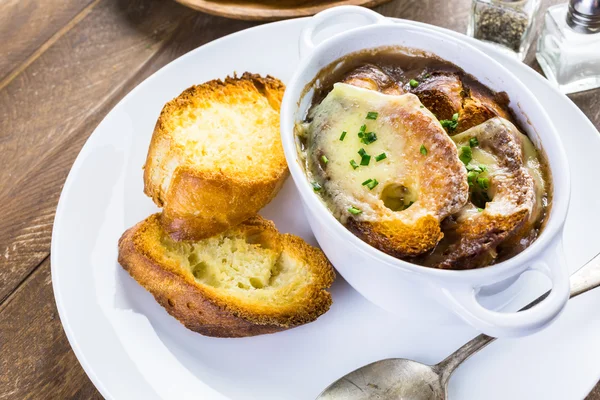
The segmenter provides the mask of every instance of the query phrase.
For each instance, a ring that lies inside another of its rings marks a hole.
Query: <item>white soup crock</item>
[[[311,18],[301,34],[300,42],[301,62],[287,87],[281,109],[281,134],[289,169],[303,201],[304,209],[316,238],[325,253],[337,270],[351,286],[373,303],[400,316],[411,319],[447,320],[447,313],[452,312],[480,331],[496,337],[527,335],[544,328],[556,318],[564,307],[569,295],[568,270],[565,263],[562,244],[562,234],[570,197],[570,183],[567,159],[558,135],[542,107],[527,87],[500,64],[479,50],[464,42],[426,28],[396,23],[368,9],[352,6],[341,6],[324,11]],[[355,236],[336,220],[314,191],[306,176],[298,153],[294,125],[305,117],[313,91],[304,91],[322,69],[344,56],[362,50],[384,46],[397,46],[401,48],[416,49],[434,54],[458,66],[495,91],[504,91],[510,96],[510,106],[536,146],[543,149],[548,159],[553,179],[553,201],[547,223],[540,236],[531,246],[513,258],[485,268],[461,271],[432,269],[409,263],[390,256],[372,247]],[[507,289],[522,273],[533,270],[545,273],[552,282],[551,292],[545,299],[531,309],[520,312],[501,312],[483,307],[476,296],[483,289],[492,293]],[[334,27],[347,26],[349,22],[355,25],[314,45],[315,39]]]

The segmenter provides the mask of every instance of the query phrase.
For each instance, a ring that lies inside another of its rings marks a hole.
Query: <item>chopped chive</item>
[[[362,147],[358,152],[358,153],[361,157],[365,155],[366,153],[366,152]]]
[[[478,213],[479,212],[483,212],[485,210],[482,208],[477,208]]]
[[[371,156],[366,154],[362,156],[360,164],[362,166],[368,166],[370,162]]]
[[[460,149],[459,155],[459,159],[467,166],[472,159],[472,151],[470,147],[468,146],[462,146]]]
[[[484,172],[488,170],[487,166],[483,165],[479,165],[479,169],[480,168],[482,172]]]
[[[417,80],[413,79],[412,78],[409,82],[409,83],[412,88],[416,88],[419,84],[419,82]]]
[[[359,137],[361,138],[361,142],[368,145],[368,144],[372,143],[377,140],[377,137],[375,133],[374,132],[370,132],[368,133],[364,133],[362,137],[359,132]]]
[[[477,183],[482,189],[486,190],[489,188],[489,184],[490,182],[488,178],[479,178],[477,179]]]
[[[313,190],[316,192],[320,191],[322,188],[322,186],[317,182],[312,182]]]
[[[346,131],[343,131],[339,139],[341,141],[343,141],[347,133]]]
[[[367,183],[367,187],[371,190],[377,186],[379,182],[375,179],[374,179],[372,180],[370,181],[372,182]]]
[[[372,120],[376,120],[378,116],[378,112],[375,112],[371,111],[367,113],[366,119]]]
[[[477,147],[479,144],[478,139],[475,137],[471,138],[470,137],[469,143],[470,147]]]
[[[351,159],[350,164],[353,168],[353,169],[357,169],[359,166],[353,159],[352,161]]]
[[[454,120],[440,120],[440,125],[441,123],[442,127],[448,128],[449,131],[452,131],[456,129],[458,124],[458,121],[453,119]],[[453,114],[456,115],[458,114]]]
[[[476,165],[470,164],[465,167],[467,167],[467,171],[474,171],[478,173],[478,174],[483,172],[484,170],[485,172],[485,165]]]
[[[324,154],[323,156],[322,154],[321,159],[324,164],[327,164],[329,160],[328,159]]]
[[[452,121],[455,122],[457,122],[459,117],[459,114],[458,113],[454,113],[452,117]]]
[[[385,152],[383,153],[382,153],[376,156],[375,159],[378,162],[382,160],[387,158],[387,156]]]
[[[420,108],[425,108],[424,105],[421,105]]]
[[[353,206],[352,205],[349,209],[348,207],[348,212],[349,212],[354,215],[357,215],[362,213],[363,212],[359,209]]]
[[[363,133],[365,132],[367,127],[366,126],[364,123],[360,128],[359,132]]]
[[[470,187],[471,186],[472,186],[476,179],[478,175],[478,173],[474,171],[471,171],[467,173],[467,179]]]
[[[424,78],[429,78],[431,76],[430,73],[426,73],[424,76]]]
[[[427,148],[423,145],[421,145],[420,149],[420,153],[425,156],[429,153],[428,152]]]
[[[365,181],[360,185],[364,185],[363,186],[368,184],[374,180],[371,179],[369,179]]]

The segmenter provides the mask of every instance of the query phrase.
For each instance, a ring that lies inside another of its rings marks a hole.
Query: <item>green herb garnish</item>
[[[387,158],[387,156],[385,152],[375,157],[375,160],[378,162],[382,160]]]
[[[361,140],[362,143],[367,144],[367,145],[372,143],[377,140],[377,137],[375,133],[373,132],[367,132],[369,133],[365,133],[361,136],[359,132],[359,137],[361,137]]]
[[[469,171],[467,174],[467,179],[470,187],[471,186],[472,186],[476,180],[478,175],[478,172],[474,171]]]
[[[360,166],[353,160],[351,160],[350,162],[350,166],[351,165],[353,169],[356,169]]]
[[[346,131],[343,131],[339,139],[341,141],[343,141],[347,133]]]
[[[366,150],[365,152],[364,148],[361,148],[358,152],[358,153],[361,157],[365,155],[366,154]]]
[[[371,190],[378,185],[379,182],[375,179],[368,179],[361,184],[364,186],[366,186],[365,185]]]
[[[312,182],[313,190],[316,192],[320,191],[322,188],[322,186],[317,182]]]
[[[354,215],[357,215],[363,212],[359,209],[353,206],[352,205],[349,209],[348,207],[348,212],[349,212]]]
[[[323,156],[322,154],[321,159],[324,164],[327,164],[329,160],[328,159],[324,154]]]
[[[378,116],[378,112],[375,112],[371,111],[367,113],[366,119],[372,120],[376,120]]]
[[[413,79],[412,78],[409,82],[409,83],[412,88],[416,88],[419,84],[419,82],[417,80]]]
[[[377,186],[379,182],[375,179],[374,179],[369,183],[368,182],[367,187],[371,190]]]
[[[424,76],[424,78],[429,78],[431,76],[430,73],[426,73]]]
[[[440,125],[441,123],[442,127],[448,128],[449,131],[453,131],[457,128],[459,115],[458,113],[454,113],[451,120],[440,120]]]
[[[470,164],[469,163],[472,159],[472,152],[471,147],[467,146],[461,146],[459,150],[459,159],[466,165]]]
[[[477,178],[477,183],[483,190],[487,190],[489,187],[490,182],[488,178]]]
[[[487,170],[487,166],[483,165],[476,166],[472,164],[467,164],[466,167],[467,171],[474,171],[478,173],[481,173]]]
[[[477,208],[478,213],[479,212],[483,212],[485,210],[482,208]]]
[[[363,133],[365,132],[367,127],[366,126],[364,123],[360,128],[359,132]]]
[[[371,156],[366,154],[362,156],[360,164],[362,166],[368,166],[370,162]]]
[[[420,108],[425,108],[424,105],[421,105]]]
[[[457,122],[456,122],[449,120],[441,120],[440,123],[444,128],[448,128],[449,131],[451,131],[455,130],[457,126]]]
[[[478,139],[475,137],[474,137],[470,139],[469,142],[470,147],[477,147],[479,144]]]
[[[429,153],[428,152],[427,148],[423,145],[421,145],[420,149],[420,153],[425,156]]]

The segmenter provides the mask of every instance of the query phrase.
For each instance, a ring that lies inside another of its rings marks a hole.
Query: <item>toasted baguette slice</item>
[[[151,293],[166,310],[188,328],[207,336],[224,337],[242,337],[276,332],[313,321],[328,310],[333,300],[326,290],[333,282],[335,275],[331,265],[321,251],[309,245],[298,237],[288,234],[280,234],[272,222],[256,216],[221,234],[199,241],[175,241],[166,234],[159,221],[159,214],[154,214],[125,232],[119,242],[119,262],[128,273]]]
[[[201,239],[220,233],[254,215],[276,195],[287,176],[287,167],[281,142],[279,112],[284,86],[279,80],[269,76],[265,78],[245,72],[240,79],[236,77],[210,81],[198,86],[191,87],[165,105],[156,124],[144,169],[145,192],[159,207],[163,207],[162,222],[167,232],[176,240]]]

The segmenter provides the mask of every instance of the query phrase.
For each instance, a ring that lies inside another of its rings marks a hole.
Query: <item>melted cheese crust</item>
[[[433,248],[442,237],[439,222],[447,216],[460,210],[467,202],[468,188],[464,166],[458,157],[457,148],[433,114],[424,107],[414,94],[390,95],[338,82],[324,100],[312,109],[306,135],[308,151],[307,161],[310,178],[321,185],[323,198],[335,216],[344,223],[351,222],[361,232],[362,238],[376,246],[382,241],[370,238],[370,234],[380,234],[394,242],[383,246],[385,251],[398,255],[415,255]],[[404,210],[394,211],[386,206],[382,198],[383,192],[390,185],[400,185],[407,188],[407,201],[415,202]],[[362,142],[358,134],[362,124],[366,125],[365,133],[374,132],[378,140],[368,144]],[[361,165],[360,148],[372,157],[368,165]],[[378,185],[371,189],[362,183],[370,179],[379,181]],[[347,211],[351,206],[361,210],[360,214],[354,215]],[[366,119],[368,112],[378,113],[377,119]],[[402,242],[416,244],[409,249],[403,248]],[[378,162],[376,156],[386,153],[386,158]],[[351,165],[351,159],[361,166],[355,169]],[[344,140],[340,140],[342,132],[346,132]]]

